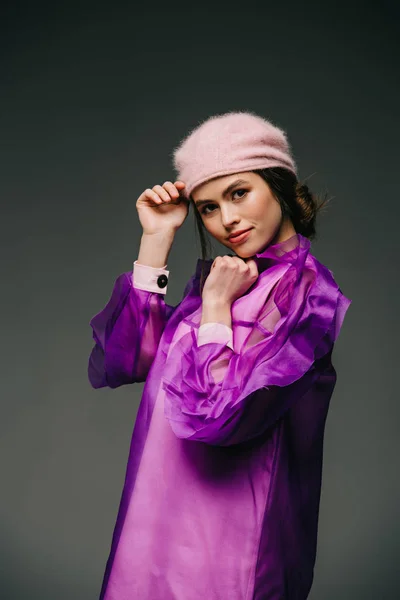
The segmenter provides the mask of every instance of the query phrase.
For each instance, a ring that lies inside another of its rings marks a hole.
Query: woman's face
[[[278,201],[273,195],[269,186],[261,176],[251,171],[219,177],[204,183],[195,188],[191,195],[200,214],[205,227],[210,234],[221,243],[242,258],[248,258],[262,251],[269,245],[287,239],[296,233],[290,219],[282,219],[282,212]],[[229,235],[242,230],[249,230],[249,233],[236,243],[229,239]]]

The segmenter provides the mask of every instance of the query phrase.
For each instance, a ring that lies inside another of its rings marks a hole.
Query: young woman
[[[232,112],[211,117],[189,133],[173,154],[179,179],[146,189],[136,201],[143,232],[138,259],[133,264],[133,271],[118,276],[109,303],[90,321],[95,342],[89,361],[89,380],[94,389],[146,381],[132,437],[125,482],[101,593],[101,600],[304,600],[310,592],[315,561],[325,419],[337,377],[330,357],[350,303],[335,282],[332,272],[310,253],[310,240],[315,234],[316,202],[306,185],[300,184],[285,132],[252,112]],[[176,232],[186,218],[192,204],[201,237],[203,253],[177,307],[164,301],[168,280],[167,259]],[[224,244],[230,252],[213,260],[206,258],[206,234]]]

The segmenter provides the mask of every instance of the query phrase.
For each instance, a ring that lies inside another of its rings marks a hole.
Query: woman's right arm
[[[149,239],[143,236],[138,258],[133,265],[133,272],[122,273],[115,282],[111,296],[105,307],[90,320],[95,344],[89,357],[88,378],[93,388],[109,387],[115,388],[125,384],[145,381],[147,374],[154,359],[164,327],[175,308],[164,301],[169,273],[166,269],[167,259],[172,240]],[[153,260],[151,255],[158,248],[158,258]]]
[[[136,203],[143,230],[138,258],[133,264],[133,272],[123,273],[116,279],[110,299],[104,309],[92,318],[90,322],[95,343],[90,355],[88,367],[89,380],[93,388],[109,387],[115,388],[125,384],[145,381],[147,375],[155,356],[165,325],[176,308],[167,304],[164,299],[167,290],[168,274],[166,268],[168,257],[176,231],[184,221],[188,213],[188,203],[183,201],[180,195],[185,183],[179,181],[174,184],[166,181],[163,186],[157,186],[142,193]]]

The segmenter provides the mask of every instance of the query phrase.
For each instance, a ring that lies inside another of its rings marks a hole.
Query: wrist
[[[168,258],[174,239],[174,232],[170,231],[162,231],[164,232],[149,234],[143,232],[141,239],[137,262],[143,265],[147,265],[153,267],[163,267],[167,264]]]
[[[212,308],[212,307],[219,308],[225,307],[227,306],[231,307],[232,303],[231,301],[226,298],[221,296],[205,295],[203,293],[202,302],[203,307],[206,306]]]
[[[173,242],[175,234],[175,230],[170,229],[164,230],[159,232],[147,233],[143,231],[142,233],[141,240],[152,240],[152,242],[161,243],[164,241]]]
[[[221,323],[227,325],[228,327],[232,327],[231,310],[231,302],[227,301],[222,298],[217,298],[208,296],[202,299],[202,316],[200,325],[211,322],[216,323]]]

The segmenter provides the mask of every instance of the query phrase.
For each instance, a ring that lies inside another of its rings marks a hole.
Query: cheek
[[[203,220],[203,223],[204,227],[209,234],[213,236],[214,236],[218,233],[217,228],[218,230],[218,224],[217,226],[215,220],[209,220],[211,219],[207,220]]]
[[[257,214],[257,218],[262,222],[266,224],[273,224],[281,219],[282,214],[280,206],[278,202],[274,199],[269,199],[258,206]]]

